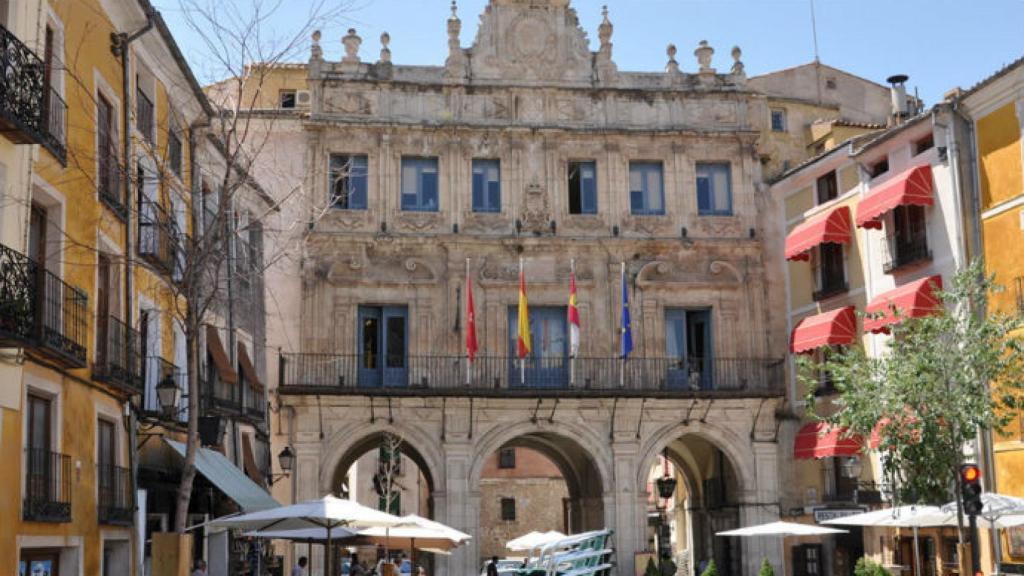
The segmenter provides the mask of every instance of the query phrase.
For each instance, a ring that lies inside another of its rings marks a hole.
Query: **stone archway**
[[[471,509],[475,511],[474,528],[477,534],[481,529],[481,480],[485,462],[502,448],[523,448],[540,454],[559,470],[567,491],[564,511],[568,532],[575,533],[611,526],[610,511],[606,505],[612,485],[609,444],[600,445],[592,433],[584,428],[565,424],[542,426],[529,423],[494,430],[484,436],[476,448],[470,468],[469,485],[472,500]],[[475,563],[479,560],[479,545],[474,543],[470,552],[471,561]],[[562,531],[567,527],[561,524],[543,528]]]
[[[643,523],[646,531],[648,512],[657,520],[648,533],[652,535],[663,529],[671,534],[673,558],[678,562],[686,561],[691,574],[702,561],[714,558],[721,574],[739,575],[747,572],[754,551],[746,541],[716,537],[714,533],[751,523],[751,508],[760,507],[759,496],[765,491],[760,484],[758,460],[755,456],[752,439],[739,435],[734,430],[708,423],[692,422],[665,427],[648,438],[641,450],[637,483],[653,491],[651,480],[656,469],[667,470],[677,478],[677,491],[672,500],[646,500],[637,521]]]

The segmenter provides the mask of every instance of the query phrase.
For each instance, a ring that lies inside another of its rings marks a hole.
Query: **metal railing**
[[[66,105],[58,93],[49,86],[46,77],[48,71],[45,63],[7,28],[0,26],[0,68],[3,80],[0,84],[0,131],[12,141],[19,144],[41,144],[48,148],[62,163],[66,162],[66,149],[64,137],[65,127]]]
[[[932,254],[928,247],[926,233],[922,232],[908,237],[894,236],[881,239],[880,244],[883,257],[883,273],[890,273],[902,267],[919,262],[931,260]]]
[[[141,257],[157,267],[163,272],[173,274],[175,271],[178,248],[177,244],[178,236],[174,219],[158,202],[144,199],[139,201],[138,233],[139,231],[138,251]]]
[[[833,274],[822,277],[821,289],[815,290],[812,294],[812,299],[816,302],[848,291],[848,285],[842,274]]]
[[[42,270],[36,262],[24,255],[0,244],[0,344],[32,348],[67,367],[85,367],[86,358],[87,296],[83,291],[64,282],[55,274],[47,270]]]
[[[200,381],[202,404],[202,412],[207,413],[222,413],[237,414],[241,412],[243,408],[241,393],[241,384],[226,382],[219,377],[214,367],[207,367],[207,374],[202,375]]]
[[[54,522],[69,522],[71,518],[71,481],[72,471],[71,458],[67,455],[36,448],[27,448],[25,452],[25,496],[23,502],[23,519],[27,521]]]
[[[107,151],[99,150],[98,155],[97,191],[99,199],[121,218],[125,218],[127,214],[127,203],[125,199],[125,191],[122,184],[121,167],[118,158],[117,146],[112,141]]]
[[[70,367],[86,367],[87,311],[87,296],[85,292],[64,282],[55,274],[47,270],[42,273],[40,340],[43,351]]]
[[[249,383],[243,394],[243,409],[246,416],[252,419],[261,420],[264,418],[266,405],[266,398],[264,389],[262,385]]]
[[[128,526],[132,524],[133,518],[132,487],[130,469],[115,465],[97,464],[97,516],[99,524]]]
[[[571,359],[565,358],[529,359],[525,364],[511,356],[478,356],[470,366],[462,356],[418,356],[385,358],[357,355],[295,353],[281,355],[279,367],[280,386],[282,390],[337,394],[473,395],[516,394],[528,396],[547,395],[755,395],[759,396],[781,394],[783,383],[783,359],[721,358],[631,358],[624,361],[616,357]]]
[[[107,337],[100,342],[100,346],[96,351],[92,372],[93,379],[119,387],[131,393],[144,393],[140,354],[141,340],[140,333],[112,316],[97,320],[105,324],[97,329],[103,334],[104,330]]]

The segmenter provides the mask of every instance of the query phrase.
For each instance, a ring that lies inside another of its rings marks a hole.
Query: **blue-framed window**
[[[770,111],[771,125],[772,132],[786,132],[786,117],[784,109],[773,109]]]
[[[729,163],[697,163],[696,168],[696,184],[699,215],[732,215],[732,203],[731,172]]]
[[[363,210],[367,209],[367,155],[353,155],[331,154],[329,162],[329,186],[328,191],[330,204],[336,209]]]
[[[631,213],[635,215],[665,215],[663,176],[663,166],[661,162],[631,162],[629,166],[630,186],[630,203]]]
[[[472,206],[474,212],[501,213],[500,161],[496,159],[473,159],[472,164]]]
[[[438,159],[434,157],[403,157],[401,161],[401,209],[405,211],[416,211],[435,212],[439,209],[438,186]]]
[[[568,167],[569,214],[597,214],[597,206],[596,161],[570,161]]]

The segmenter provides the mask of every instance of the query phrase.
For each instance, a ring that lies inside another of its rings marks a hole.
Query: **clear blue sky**
[[[1024,0],[815,0],[820,61],[882,83],[893,72],[910,75],[909,88],[917,87],[927,104],[935,103],[952,86],[968,87],[1024,54]],[[809,0],[576,0],[572,2],[595,51],[602,4],[607,4],[614,27],[614,59],[620,70],[660,71],[666,63],[665,48],[670,41],[679,47],[678,61],[686,72],[697,68],[691,51],[701,39],[707,39],[716,50],[714,65],[721,70],[729,69],[731,46],[740,45],[749,76],[812,61],[814,56]],[[380,32],[389,31],[394,63],[442,65],[447,52],[446,22],[450,0],[326,0],[328,7],[347,2],[352,8],[322,27],[325,57],[337,60],[342,52],[340,38],[348,27],[355,27],[364,40],[359,54],[367,61],[377,60]],[[155,0],[202,82],[211,80],[215,70],[196,35],[183,18],[180,0]],[[244,7],[260,2],[265,6],[281,3],[271,20],[274,29],[260,32],[285,38],[301,28],[314,0],[223,0]],[[462,46],[470,46],[477,30],[478,17],[488,0],[459,0],[459,13],[463,23]],[[303,48],[298,60],[306,59],[309,52]]]

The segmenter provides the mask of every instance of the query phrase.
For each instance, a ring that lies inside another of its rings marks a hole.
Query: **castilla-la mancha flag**
[[[532,348],[529,321],[527,295],[526,294],[524,274],[521,261],[520,263],[519,289],[518,312],[517,339],[517,356],[521,359],[526,358],[531,352]]]
[[[466,353],[469,361],[474,361],[478,346],[475,327],[475,311],[472,287],[472,282],[467,274],[467,315],[466,338]]]
[[[574,271],[570,276],[570,290],[568,308],[568,321],[570,332],[570,355],[574,358],[578,356],[580,344],[580,320],[579,311],[577,305],[577,292]]]

